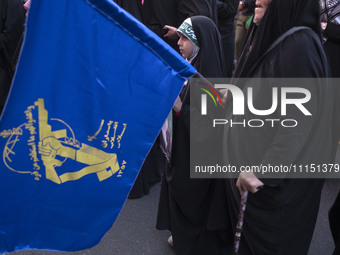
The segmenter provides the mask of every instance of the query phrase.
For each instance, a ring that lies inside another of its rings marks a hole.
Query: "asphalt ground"
[[[156,230],[155,226],[157,211],[160,188],[159,182],[150,189],[150,194],[139,199],[127,200],[118,218],[112,228],[106,234],[98,245],[90,249],[76,252],[59,252],[49,251],[27,250],[10,253],[12,255],[175,255],[174,250],[168,245],[167,240],[170,235],[170,231],[162,231]],[[333,242],[329,228],[328,215],[328,211],[333,203],[340,188],[340,179],[327,179],[323,189],[319,213],[315,231],[308,255],[331,255],[334,248]],[[338,154],[337,159],[338,163],[340,158]]]

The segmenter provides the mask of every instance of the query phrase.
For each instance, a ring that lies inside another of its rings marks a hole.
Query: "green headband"
[[[183,34],[195,45],[199,47],[199,42],[198,44],[197,38],[194,32],[192,25],[187,22],[188,18],[187,20],[185,20],[177,30],[177,32],[179,32]],[[189,22],[191,23],[190,20]]]

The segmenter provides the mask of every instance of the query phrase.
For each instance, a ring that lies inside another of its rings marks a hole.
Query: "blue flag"
[[[82,250],[96,245],[112,226],[126,199],[141,166],[186,79],[196,71],[185,60],[140,23],[110,0],[60,0],[56,1],[34,0],[30,10],[25,40],[16,75],[0,125],[0,147],[2,151],[0,174],[0,253],[23,249],[43,249],[69,251]]]

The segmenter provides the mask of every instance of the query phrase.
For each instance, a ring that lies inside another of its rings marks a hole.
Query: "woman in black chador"
[[[23,6],[23,2],[20,0],[0,0],[0,114],[4,106],[10,87],[16,64],[17,57],[20,47],[20,41],[24,29],[25,15],[25,10]]]
[[[218,235],[213,231],[207,231],[206,224],[207,210],[210,202],[212,189],[214,182],[212,179],[190,179],[190,124],[193,128],[194,123],[190,123],[190,115],[201,111],[190,103],[190,94],[189,89],[193,89],[190,79],[182,90],[173,108],[173,138],[171,160],[171,166],[165,172],[163,179],[159,205],[157,224],[157,228],[161,230],[169,229],[172,234],[174,247],[176,254],[195,255],[208,255],[219,254],[224,245]],[[196,69],[200,74],[207,78],[224,76],[224,62],[221,37],[213,21],[206,17],[202,16],[194,16],[184,21],[177,31],[180,37],[178,44],[182,56],[188,60]]]
[[[149,194],[150,189],[153,185],[161,180],[161,173],[163,172],[165,161],[163,154],[160,148],[160,142],[159,135],[150,150],[143,164],[139,173],[129,194],[129,198],[132,199],[139,198],[145,195]],[[114,0],[115,2],[131,14],[137,19],[141,22],[145,23],[145,17],[141,0],[128,0],[130,1],[122,0]]]
[[[225,118],[240,123],[253,119],[278,119],[277,126],[267,122],[261,127],[225,125],[223,133],[223,165],[242,166],[293,166],[330,163],[332,147],[334,143],[332,135],[332,87],[315,79],[311,81],[292,84],[287,78],[315,78],[328,76],[328,66],[321,42],[321,33],[318,0],[257,0],[254,19],[249,31],[247,40],[234,74],[234,80],[246,97],[248,88],[254,89],[252,97],[254,108],[265,110],[270,109],[273,103],[272,95],[273,87],[277,87],[279,95],[283,87],[299,87],[309,91],[312,97],[302,105],[312,114],[308,117],[295,105],[287,105],[287,115],[281,114],[281,98],[279,97],[277,109],[268,116],[254,115],[246,105],[244,115],[233,115],[232,103],[228,106]],[[240,173],[237,179],[226,179],[224,185],[226,206],[218,205],[219,208],[228,208],[227,212],[219,212],[226,218],[215,219],[215,226],[236,227],[241,192],[249,191],[239,252],[243,255],[281,255],[302,255],[307,254],[313,233],[318,211],[323,180],[314,178],[310,175],[303,179],[287,173],[284,178],[274,175],[273,179],[263,178],[257,173]],[[297,126],[288,128],[279,123],[284,119],[293,119],[298,122]],[[242,80],[238,78],[285,78],[278,82],[274,80],[257,83],[255,79]],[[288,98],[304,98],[303,93],[289,93]],[[305,26],[295,31],[289,29],[299,26]],[[231,221],[228,226],[228,217]],[[290,30],[290,34],[284,33]]]
[[[340,0],[320,0],[321,14],[321,26],[323,33],[324,44],[324,48],[328,58],[330,65],[331,69],[332,77],[336,78],[340,78]],[[340,254],[340,191],[329,213],[329,221],[332,234],[334,239],[335,245],[335,249],[333,254]],[[336,104],[336,110],[334,114],[335,124],[335,134],[337,139],[340,140],[340,86],[339,82],[335,81],[334,84],[334,96]]]

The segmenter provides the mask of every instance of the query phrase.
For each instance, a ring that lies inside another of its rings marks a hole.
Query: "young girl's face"
[[[177,44],[178,44],[180,52],[184,58],[188,59],[193,53],[194,48],[194,44],[185,36],[179,32],[180,38]]]

